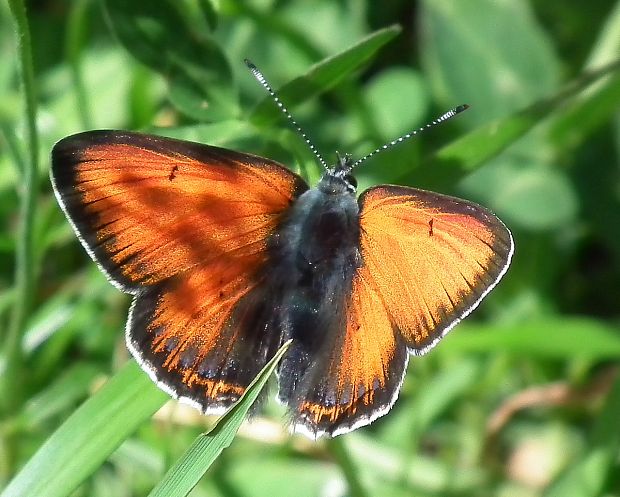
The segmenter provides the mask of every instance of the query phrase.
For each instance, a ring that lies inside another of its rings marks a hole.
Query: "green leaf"
[[[385,141],[388,141],[405,134],[421,124],[423,119],[426,115],[429,102],[426,86],[420,74],[409,67],[395,67],[383,71],[369,81],[365,88],[364,97],[368,107],[368,111],[374,118],[376,127]],[[406,94],[407,98],[407,108],[403,110],[403,98]]]
[[[225,448],[230,446],[241,424],[246,417],[250,408],[257,398],[290,345],[291,340],[283,345],[276,354],[254,379],[249,387],[236,404],[222,416],[211,430],[200,435],[167,473],[157,486],[149,495],[153,497],[178,497],[188,495],[204,474]]]
[[[334,56],[327,58],[311,67],[307,73],[294,79],[279,89],[278,94],[279,98],[290,108],[304,101],[314,98],[337,84],[377,54],[378,50],[400,33],[401,28],[397,26],[391,26],[376,31],[363,39],[352,47]],[[281,118],[281,113],[271,97],[267,95],[252,111],[249,118],[255,124],[265,125]]]
[[[475,170],[484,163],[495,157],[543,120],[560,114],[567,105],[584,90],[594,83],[601,81],[602,84],[596,86],[581,99],[581,106],[594,101],[610,90],[610,86],[618,85],[620,74],[613,74],[620,69],[620,63],[614,63],[595,71],[585,73],[554,95],[536,102],[509,116],[495,120],[479,127],[442,148],[425,161],[425,167],[416,169],[414,179],[417,184],[429,189],[448,183],[455,183],[467,174]],[[406,184],[408,179],[401,180]]]
[[[77,363],[68,367],[66,371],[35,396],[28,399],[20,416],[23,423],[27,426],[41,425],[46,421],[64,410],[71,409],[77,401],[83,399],[87,394],[92,382],[100,373],[96,367],[87,363]]]
[[[502,116],[550,93],[556,88],[559,81],[560,69],[559,62],[545,33],[537,23],[526,2],[519,0],[471,0],[467,2],[456,2],[449,0],[425,0],[423,4],[422,21],[426,27],[422,56],[435,92],[444,100],[458,104],[465,102],[478,109],[463,118],[471,122],[481,123]]]
[[[230,481],[231,491],[226,494],[231,496],[258,497],[263,496],[276,497],[316,497],[324,490],[328,481],[341,481],[339,467],[322,458],[318,460],[306,457],[293,457],[289,451],[282,451],[280,447],[267,447],[263,445],[259,450],[252,452],[247,452],[244,457],[230,457],[229,460],[235,463],[226,465],[226,477]],[[291,486],[290,482],[294,482],[295,488],[294,494],[291,493]]]
[[[518,157],[510,156],[510,160],[506,160],[501,164],[497,164],[495,170],[500,172],[506,164],[511,166],[504,181],[495,183],[495,195],[488,195],[495,210],[503,216],[510,225],[518,225],[528,229],[542,231],[565,225],[576,218],[579,205],[577,195],[569,179],[564,171],[542,166],[538,164],[518,164]],[[480,181],[480,174],[469,178]]]
[[[232,83],[232,73],[225,55],[217,43],[202,32],[192,26],[175,3],[168,1],[148,2],[127,2],[123,0],[104,0],[111,26],[127,50],[139,60],[166,77],[170,86],[170,101],[183,113],[198,120],[210,121],[228,118],[238,114],[237,96]]]
[[[503,326],[496,324],[492,326],[484,326],[465,323],[458,326],[456,331],[450,334],[437,349],[439,353],[498,352],[555,358],[560,359],[587,358],[603,360],[620,358],[620,335],[615,327],[610,326],[601,321],[583,317],[557,317],[530,321],[510,326]]]
[[[157,388],[132,359],[94,395],[72,414],[49,438],[11,482],[0,497],[58,497],[70,495],[76,487],[97,470],[113,451],[162,405],[168,398],[167,394]]]
[[[75,75],[76,68],[69,72],[69,67],[60,66],[48,73],[43,81],[47,88],[47,97],[43,105],[44,111],[54,116],[63,116],[56,119],[50,131],[54,134],[47,139],[51,142],[46,145],[45,153],[48,154],[52,143],[67,134],[84,130],[83,120],[86,116],[92,127],[118,127],[124,125],[129,119],[128,109],[123,103],[127,101],[129,93],[133,83],[130,72],[127,70],[128,58],[121,50],[104,46],[82,52],[80,58],[79,76]],[[83,93],[80,89],[80,96],[67,90],[67,81],[71,77],[83,78]],[[78,108],[78,99],[86,101],[89,108],[83,111]]]
[[[501,155],[465,177],[459,183],[458,188],[465,198],[472,198],[492,208],[509,226],[517,231],[521,228],[541,231],[556,230],[576,220],[581,207],[581,199],[567,171],[559,168],[554,164],[548,151],[537,147],[544,147],[538,137],[528,136]]]

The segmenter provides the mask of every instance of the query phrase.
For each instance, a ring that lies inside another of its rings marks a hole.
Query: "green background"
[[[102,127],[140,130],[237,149],[275,159],[315,182],[321,172],[310,152],[242,62],[247,57],[258,65],[328,162],[335,162],[335,150],[358,157],[464,102],[472,106],[467,112],[366,162],[356,173],[361,191],[374,183],[412,184],[476,201],[494,210],[512,230],[517,246],[511,270],[478,310],[426,357],[412,359],[399,401],[388,415],[349,435],[316,443],[287,433],[285,411],[270,400],[263,415],[245,425],[192,492],[192,496],[522,496],[620,496],[620,382],[616,366],[620,353],[620,3],[609,0],[517,0],[335,1],[275,0],[31,1],[10,0],[0,3],[0,483],[4,495],[140,496],[171,480],[164,474],[214,420],[172,403],[150,417],[167,399],[129,359],[122,334],[129,300],[110,285],[84,252],[54,199],[48,179],[49,153],[55,141],[71,133]]]

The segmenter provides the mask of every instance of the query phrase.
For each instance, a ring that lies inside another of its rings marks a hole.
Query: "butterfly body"
[[[344,179],[329,173],[321,179],[317,187],[305,191],[292,205],[279,228],[274,234],[271,244],[273,267],[268,278],[268,286],[277,289],[273,294],[283,296],[273,307],[279,310],[279,326],[284,340],[293,339],[291,348],[280,369],[279,399],[286,404],[292,403],[300,391],[300,382],[307,372],[313,369],[320,371],[322,367],[320,357],[326,357],[326,348],[330,347],[335,328],[343,328],[347,297],[350,293],[353,275],[361,260],[359,248],[359,210],[355,194],[355,188]]]

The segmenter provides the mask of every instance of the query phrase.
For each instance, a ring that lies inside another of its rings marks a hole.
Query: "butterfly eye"
[[[347,183],[349,185],[354,189],[356,189],[358,185],[356,178],[352,175],[350,174],[346,174],[348,175],[344,176],[344,179]]]

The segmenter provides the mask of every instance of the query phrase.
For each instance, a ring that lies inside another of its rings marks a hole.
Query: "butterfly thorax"
[[[290,301],[294,303],[293,307],[308,318],[320,315],[331,305],[328,301],[335,295],[346,295],[353,273],[360,263],[359,240],[359,207],[350,183],[344,179],[328,173],[322,178],[317,186],[306,191],[296,199],[282,221],[276,233],[271,240],[271,255],[275,267],[274,272],[270,277],[276,286],[284,286],[284,292],[288,301],[282,308],[291,308]],[[297,321],[296,316],[288,316],[287,320]]]
[[[296,271],[302,280],[319,277],[324,272],[329,272],[355,262],[359,256],[359,210],[355,195],[355,188],[347,179],[326,173],[315,188],[306,191],[294,202],[279,231],[277,254],[289,265],[289,269]],[[293,284],[303,283],[301,280]]]

